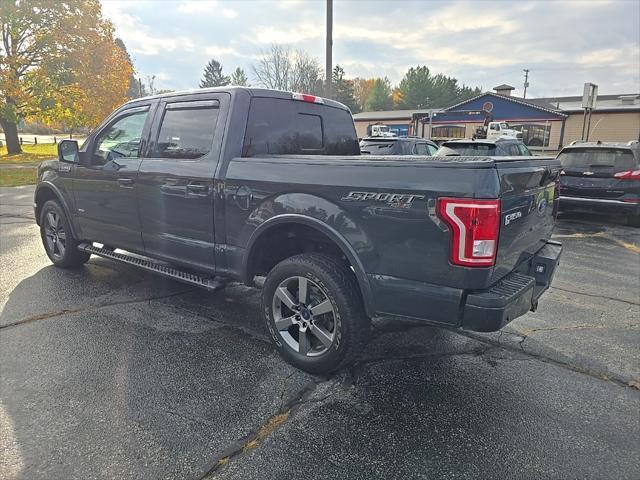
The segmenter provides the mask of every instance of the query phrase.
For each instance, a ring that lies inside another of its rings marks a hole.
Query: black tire
[[[627,219],[627,223],[629,226],[636,227],[640,227],[640,215],[628,215]]]
[[[63,268],[72,268],[81,266],[89,260],[91,254],[77,250],[78,242],[73,236],[69,223],[63,208],[56,200],[48,200],[42,207],[40,215],[40,226],[41,238],[47,255],[55,266]]]
[[[286,361],[298,368],[314,374],[328,374],[343,368],[353,362],[365,347],[369,339],[370,331],[370,321],[365,312],[358,284],[351,269],[334,257],[312,253],[297,255],[281,261],[268,274],[262,290],[262,306],[267,328],[279,352]],[[293,281],[293,290],[287,290],[299,304],[290,310],[280,298],[282,294],[276,295],[283,283]],[[293,323],[286,329],[279,329],[275,320],[281,321],[280,326],[290,318],[289,313],[299,319],[299,323]],[[305,302],[299,301],[300,287],[296,290],[295,281],[301,282],[300,278],[305,279]],[[302,336],[305,315],[311,316],[305,325],[304,341]],[[331,312],[319,313],[331,307]],[[328,347],[329,337],[333,337]]]

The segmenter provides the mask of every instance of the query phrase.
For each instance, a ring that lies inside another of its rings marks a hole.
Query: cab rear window
[[[606,148],[599,148],[589,148],[571,149],[561,152],[558,157],[564,169],[570,171],[581,171],[590,170],[595,172],[599,171],[609,173],[615,173],[624,171],[637,169],[637,163],[630,149]]]
[[[284,99],[266,98],[256,97],[251,100],[242,156],[247,157],[268,154],[294,154],[311,155],[315,154],[332,155],[359,155],[360,151],[351,115],[348,111],[324,105]]]

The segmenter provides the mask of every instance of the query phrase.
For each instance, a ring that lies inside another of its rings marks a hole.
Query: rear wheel
[[[278,350],[288,362],[301,369],[312,373],[327,374],[342,368],[355,360],[368,341],[371,324],[365,312],[357,283],[351,270],[336,258],[318,254],[302,254],[283,260],[269,272],[263,288],[262,305],[268,330]]]
[[[57,201],[53,200],[49,200],[43,206],[41,210],[40,223],[41,236],[46,253],[52,262],[58,267],[67,268],[77,267],[87,262],[90,257],[89,253],[79,251],[77,248],[78,244],[77,240],[73,236],[70,226],[63,209]]]

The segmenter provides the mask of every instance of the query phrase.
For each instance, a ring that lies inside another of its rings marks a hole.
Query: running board
[[[168,278],[192,285],[203,287],[210,291],[216,291],[224,288],[227,282],[219,278],[208,277],[184,271],[155,262],[151,260],[123,253],[117,253],[111,250],[94,246],[88,243],[81,243],[77,248],[81,251],[96,255],[130,265],[138,267],[144,270],[156,273]]]

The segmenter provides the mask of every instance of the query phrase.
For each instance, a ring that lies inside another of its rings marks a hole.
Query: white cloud
[[[190,14],[194,13],[212,12],[217,5],[217,1],[209,1],[201,0],[199,1],[185,1],[178,4],[176,8],[178,12]]]
[[[494,36],[511,34],[521,28],[519,21],[513,18],[511,11],[480,12],[472,8],[461,8],[458,4],[430,13],[425,17],[419,15],[408,19],[404,11],[390,12],[386,15],[380,15],[375,11],[352,20],[347,23],[338,23],[334,28],[334,38],[339,39],[359,39],[378,44],[392,45],[397,48],[417,50],[424,49],[426,45],[435,40],[441,43],[451,43],[454,38],[466,33],[470,35],[478,35],[478,31],[488,31]],[[402,23],[403,27],[399,29],[391,27],[397,23]],[[494,50],[496,55],[502,53]]]
[[[122,2],[105,2],[103,5],[103,11],[106,17],[110,18],[116,28],[117,35],[121,37],[130,52],[145,55],[158,55],[163,52],[171,52],[177,50],[193,51],[195,47],[194,43],[189,37],[183,36],[172,37],[152,34],[150,28],[142,23],[140,19],[126,12],[126,3]]]
[[[154,74],[157,80],[165,82],[172,79],[172,76],[166,72],[158,72]]]
[[[630,59],[640,59],[640,45],[636,44],[630,44],[628,45],[620,45],[619,48],[610,48],[598,49],[579,55],[575,61],[580,64],[597,66],[604,64],[610,65],[625,64],[625,63],[632,67],[633,63]]]
[[[279,8],[285,10],[289,9],[298,8],[302,6],[304,2],[301,0],[281,0],[277,2],[278,9]]]
[[[222,11],[223,16],[227,17],[228,18],[235,18],[238,16],[238,12],[232,9],[226,8],[225,7]]]
[[[291,27],[278,28],[271,26],[259,26],[255,28],[255,34],[248,36],[248,39],[254,43],[267,44],[275,43],[288,44],[293,44],[307,40],[322,37],[324,34],[324,25],[304,23],[299,25]]]
[[[237,52],[233,48],[216,46],[217,45],[213,45],[205,48],[205,52],[209,55],[213,56],[232,55],[237,55]]]

